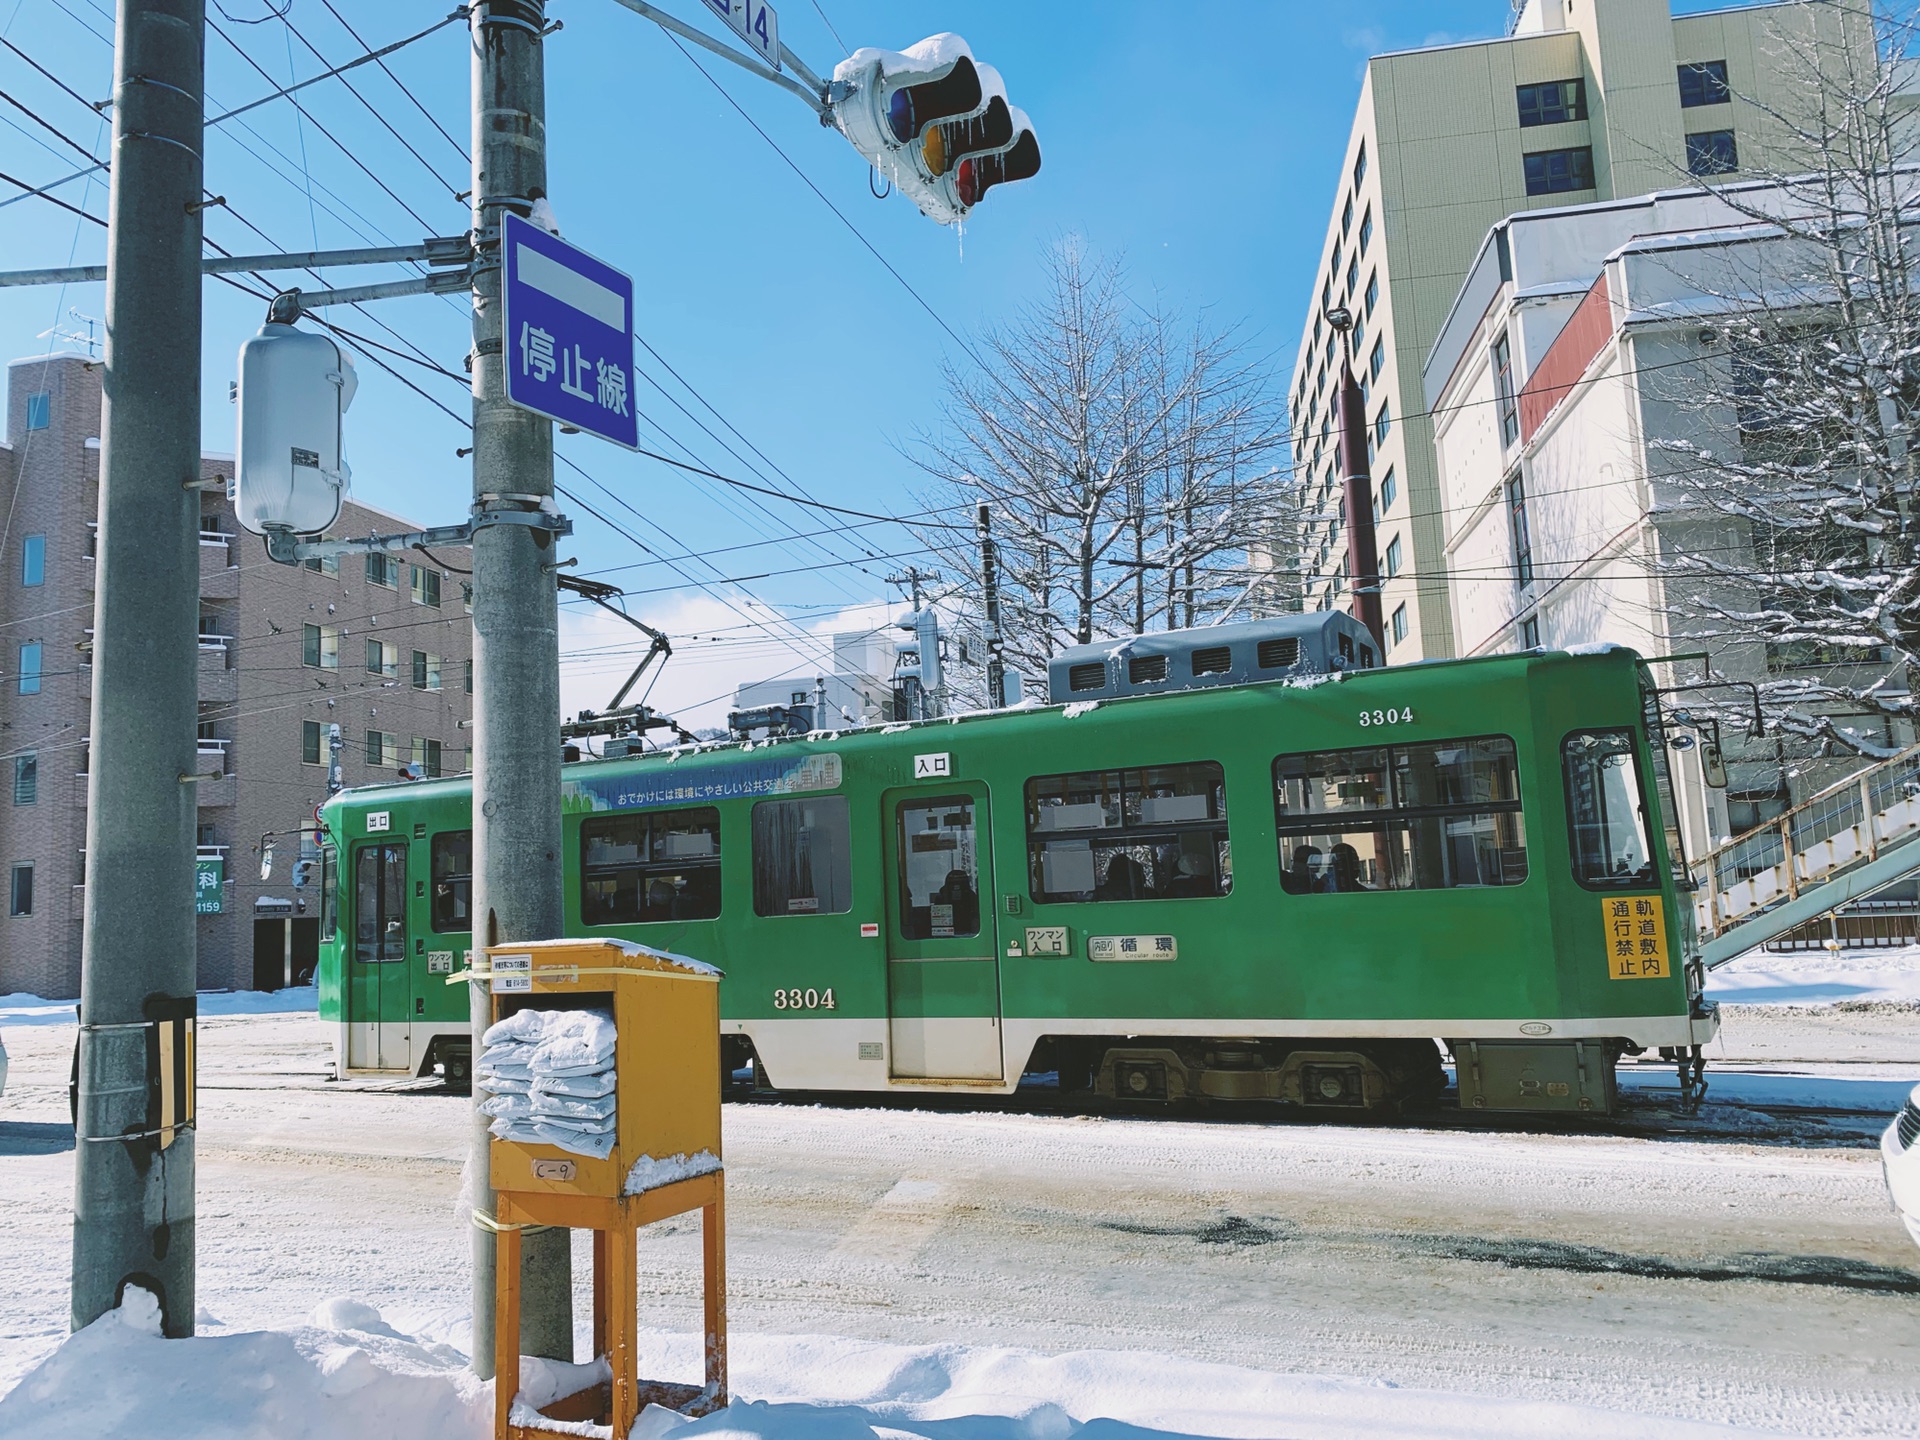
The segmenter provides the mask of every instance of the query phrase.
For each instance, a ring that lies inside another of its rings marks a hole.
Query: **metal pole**
[[[977,508],[977,534],[979,539],[985,637],[987,651],[986,670],[989,707],[1002,708],[1009,703],[1005,694],[1005,680],[996,547],[991,537],[989,504],[981,501]]]
[[[557,616],[553,533],[523,524],[497,524],[478,529],[472,540],[475,697],[474,822],[477,945],[555,938],[563,934]],[[473,283],[473,487],[475,507],[484,512],[550,510],[555,478],[551,423],[507,401],[503,353],[501,226],[506,209],[525,214],[546,186],[543,45],[546,0],[477,0],[472,9],[473,222],[480,258]],[[573,1358],[569,1232],[545,1229],[524,1237],[521,1350],[566,1361]],[[495,1233],[477,1223],[472,1230],[474,1370],[490,1377],[494,1361]],[[490,1219],[494,1201],[488,1181],[488,1121],[478,1110],[485,1093],[475,1077],[469,1167],[475,1209]],[[472,1029],[475,1046],[491,1018],[487,983],[469,983]]]
[[[114,101],[87,838],[90,883],[85,888],[79,1051],[71,1324],[78,1330],[115,1307],[130,1283],[156,1293],[167,1337],[191,1336],[195,1325],[194,1133],[191,1128],[153,1133],[148,1054],[162,1055],[160,1024],[192,1016],[196,989],[195,786],[182,780],[195,770],[200,443],[201,239],[204,0],[118,0]]]
[[[1343,357],[1338,400],[1344,519],[1347,535],[1353,616],[1368,628],[1383,657],[1386,650],[1367,438],[1368,422],[1360,389],[1349,362]]]

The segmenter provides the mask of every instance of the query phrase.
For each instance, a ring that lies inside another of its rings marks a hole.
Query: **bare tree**
[[[1667,495],[1658,556],[1677,635],[1750,657],[1771,722],[1810,752],[1884,753],[1913,718],[1920,667],[1920,521],[1911,448],[1920,390],[1920,278],[1916,272],[1920,190],[1909,101],[1916,14],[1802,3],[1773,26],[1767,61],[1789,82],[1789,101],[1762,108],[1786,142],[1733,183],[1701,182],[1732,214],[1726,242],[1684,261],[1713,342],[1691,362],[1642,380],[1649,401],[1688,421],[1649,430],[1650,470]],[[1705,152],[1693,156],[1697,169],[1715,163]]]
[[[1104,637],[1203,623],[1240,597],[1255,577],[1250,551],[1292,521],[1298,506],[1290,474],[1283,409],[1263,367],[1248,356],[1238,334],[1138,306],[1126,295],[1121,268],[1067,243],[1048,254],[1049,296],[1010,326],[982,336],[972,367],[948,364],[945,428],[922,438],[912,458],[937,484],[921,498],[927,509],[949,514],[989,501],[1000,560],[1005,655],[1012,664],[1036,673],[1060,647]],[[928,526],[919,531],[950,577],[962,577],[960,609],[972,609],[980,572],[971,528]],[[1288,598],[1270,591],[1259,597],[1271,609]]]

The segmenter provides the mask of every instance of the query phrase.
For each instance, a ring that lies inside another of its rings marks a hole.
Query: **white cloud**
[[[810,688],[814,676],[831,672],[833,634],[885,628],[904,608],[883,600],[853,604],[827,615],[795,620],[741,592],[723,596],[697,595],[634,609],[639,618],[668,635],[675,652],[663,664],[657,660],[627,702],[645,701],[691,730],[723,726],[739,684],[790,675],[798,688]],[[561,710],[568,719],[582,709],[604,709],[648,647],[647,636],[597,607],[569,603],[560,610]]]

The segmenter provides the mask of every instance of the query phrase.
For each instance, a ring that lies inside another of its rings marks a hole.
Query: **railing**
[[[196,749],[198,754],[226,754],[232,741],[208,736],[199,736],[196,740]]]
[[[1768,824],[1720,847],[1695,864],[1697,920],[1702,937],[1721,936],[1760,912],[1861,864],[1877,859],[1882,851],[1920,838],[1920,747],[1915,747],[1822,790]]]

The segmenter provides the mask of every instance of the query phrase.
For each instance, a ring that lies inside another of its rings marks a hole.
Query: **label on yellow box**
[[[1609,976],[1613,979],[1664,978],[1669,974],[1669,954],[1663,909],[1660,896],[1609,897],[1602,901]]]

